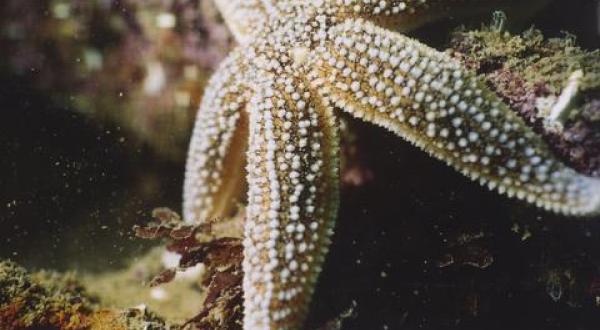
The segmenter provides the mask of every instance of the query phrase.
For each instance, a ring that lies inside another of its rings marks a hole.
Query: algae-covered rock
[[[0,265],[0,329],[16,329],[32,327],[45,327],[61,329],[83,329],[89,325],[89,318],[97,306],[95,301],[90,297],[86,295],[84,290],[76,281],[73,275],[61,275],[45,272],[33,276],[27,273],[24,269],[9,261],[2,261]]]
[[[25,269],[10,261],[0,261],[0,329],[6,330],[29,329],[45,329],[68,330],[88,329],[95,330],[110,330],[167,329],[165,323],[159,318],[142,308],[138,308],[122,310],[102,308],[97,298],[88,294],[85,288],[79,283],[74,274],[62,274],[45,271],[30,274]]]

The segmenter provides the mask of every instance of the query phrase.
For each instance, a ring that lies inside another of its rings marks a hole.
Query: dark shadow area
[[[408,144],[398,144],[395,136],[364,124],[354,123],[363,137],[359,143],[368,167],[373,170],[374,181],[361,188],[346,190],[343,195],[339,222],[329,257],[317,289],[313,307],[315,324],[319,324],[338,315],[356,303],[355,316],[346,321],[344,329],[597,329],[600,325],[600,314],[596,300],[600,278],[600,223],[552,215],[488,191]]]

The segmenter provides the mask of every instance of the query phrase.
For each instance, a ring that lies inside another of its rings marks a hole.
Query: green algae
[[[579,69],[586,73],[581,81],[581,90],[586,91],[600,88],[600,50],[589,51],[577,46],[576,37],[567,33],[558,38],[546,38],[541,31],[533,27],[519,34],[512,34],[504,29],[504,17],[496,15],[495,21],[491,24],[475,30],[468,30],[460,29],[454,33],[452,47],[467,56],[470,64],[478,64],[475,69],[486,71],[492,68],[501,68],[514,72],[519,72],[531,87],[541,83],[547,86],[552,93],[559,93],[571,74]]]

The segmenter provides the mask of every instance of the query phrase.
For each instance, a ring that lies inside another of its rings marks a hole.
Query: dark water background
[[[586,222],[551,215],[486,191],[445,166],[383,131],[356,122],[366,162],[374,174],[374,180],[366,186],[344,191],[337,234],[315,300],[313,324],[319,324],[356,303],[354,318],[345,323],[348,329],[432,329],[600,329],[600,309],[593,297],[600,294],[600,222]],[[131,226],[146,219],[152,208],[163,205],[179,210],[184,160],[165,160],[116,124],[100,123],[55,101],[47,92],[31,88],[36,73],[16,76],[3,71],[0,77],[0,257],[12,259],[30,268],[79,269],[103,271],[122,267],[130,256],[140,255],[149,244],[131,237]],[[578,36],[579,43],[588,48],[599,48],[596,1],[560,1],[537,16],[533,22],[549,36],[559,36],[563,29]],[[456,264],[439,267],[448,255],[477,262],[491,258],[493,262],[485,268]],[[431,29],[420,31],[419,35],[431,35]],[[530,239],[522,240],[525,231],[531,233]],[[456,243],[466,236],[467,243]]]
[[[165,161],[116,125],[102,124],[72,110],[54,103],[43,92],[31,90],[26,77],[2,76],[0,80],[0,106],[3,115],[0,124],[0,146],[3,155],[0,160],[1,184],[0,224],[1,256],[31,267],[47,267],[62,270],[78,267],[89,269],[103,270],[121,262],[126,254],[147,244],[138,240],[132,240],[130,230],[133,223],[142,221],[153,208],[163,204],[177,209],[182,181],[182,164]]]

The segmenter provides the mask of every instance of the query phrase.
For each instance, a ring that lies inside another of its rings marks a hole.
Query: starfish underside
[[[518,1],[468,0],[406,0],[402,1],[342,0],[216,0],[218,6],[239,43],[213,76],[206,90],[198,115],[189,150],[184,189],[184,215],[187,221],[204,222],[232,213],[244,191],[248,191],[244,238],[244,329],[291,329],[301,327],[306,315],[314,287],[328,248],[337,213],[339,158],[337,111],[344,111],[356,117],[388,129],[489,188],[556,212],[573,215],[590,215],[600,212],[600,185],[599,180],[580,175],[557,160],[543,141],[490,90],[449,56],[393,31],[407,30],[448,14],[465,14],[500,4],[515,5]]]

